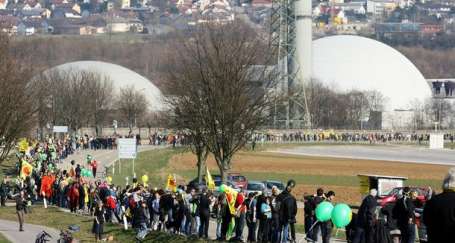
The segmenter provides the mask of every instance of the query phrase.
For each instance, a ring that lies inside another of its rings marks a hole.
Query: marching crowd
[[[53,205],[68,209],[73,213],[90,215],[93,219],[93,230],[96,240],[104,239],[103,230],[105,223],[110,222],[118,223],[136,230],[138,239],[142,239],[151,231],[162,231],[207,239],[210,226],[215,231],[217,240],[225,241],[270,242],[296,242],[297,202],[292,193],[296,181],[289,180],[284,190],[280,191],[275,187],[269,192],[247,194],[242,190],[238,191],[223,185],[217,191],[205,189],[200,190],[177,184],[175,180],[168,178],[167,188],[153,188],[148,185],[148,175],[141,176],[141,183],[135,178],[124,187],[112,184],[112,178],[108,177],[102,179],[96,176],[97,161],[90,157],[78,164],[73,160],[68,170],[57,169],[59,145],[60,141],[49,140],[43,143],[30,144],[29,148],[18,154],[21,164],[18,178],[14,179],[5,178],[0,185],[1,204],[3,207],[8,197],[14,198],[21,232],[23,230],[24,216],[29,210],[29,206],[39,201],[43,201],[44,205]],[[417,195],[406,187],[402,190],[401,197],[392,205],[378,209],[377,191],[373,188],[363,201],[357,213],[353,214],[351,223],[345,227],[348,242],[395,242],[412,243],[416,237],[416,225],[424,223],[427,229],[429,242],[441,242],[452,233],[455,226],[455,169],[451,169],[443,182],[443,193],[437,195],[429,194],[425,204],[421,204],[421,200],[416,200]],[[324,193],[323,189],[318,189],[315,195],[305,197],[304,212],[306,240],[315,242],[320,235],[324,243],[330,242],[333,225],[331,221],[320,221],[316,216],[317,206],[323,202],[332,202],[336,194],[332,191]],[[210,224],[211,217],[215,223]]]
[[[352,142],[375,143],[396,143],[401,142],[420,143],[418,144],[429,142],[430,133],[405,133],[397,132],[393,133],[389,132],[337,132],[329,130],[331,131],[306,132],[302,131],[295,131],[285,132],[287,131],[256,133],[253,137],[253,141],[265,143],[267,142],[272,143],[305,142],[320,142],[324,141],[335,142]],[[454,141],[454,134],[444,134],[444,139],[453,143]]]

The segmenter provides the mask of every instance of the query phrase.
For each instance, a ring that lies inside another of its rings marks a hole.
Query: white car
[[[247,185],[247,187],[245,191],[247,195],[251,193],[261,194],[266,191],[266,186],[263,182],[259,181],[249,181]]]

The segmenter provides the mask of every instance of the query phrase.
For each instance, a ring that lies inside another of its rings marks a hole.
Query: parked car
[[[217,197],[220,194],[219,189],[219,188],[221,185],[222,184],[220,179],[218,180],[214,180],[215,184],[215,190],[213,191],[213,195]],[[232,188],[236,191],[239,192],[240,190],[234,183],[230,181],[226,181],[224,184]]]
[[[245,189],[246,194],[253,193],[255,193],[259,194],[265,191],[266,191],[266,187],[264,183],[260,181],[251,181],[247,183],[246,190]]]
[[[398,187],[393,189],[385,196],[380,197],[379,201],[379,205],[382,207],[390,203],[395,203],[397,200],[402,195],[403,189],[405,187]],[[420,205],[424,205],[428,197],[429,192],[428,189],[424,188],[416,187],[410,187],[411,191],[411,193],[413,192],[417,192],[417,201],[418,201]]]
[[[246,188],[248,182],[247,178],[239,173],[228,173],[227,179],[232,182],[237,186],[235,187],[242,188]]]
[[[201,183],[198,182],[198,178],[196,178],[194,179],[188,183],[187,188],[190,190],[194,189],[198,191],[201,191],[207,188],[205,179],[203,177]]]
[[[267,180],[262,182],[265,184],[267,192],[271,192],[273,186],[275,186],[281,191],[285,190],[285,185],[280,181],[271,180]]]

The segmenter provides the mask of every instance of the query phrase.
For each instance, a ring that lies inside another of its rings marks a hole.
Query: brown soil
[[[233,158],[232,165],[232,171],[241,172],[267,172],[297,174],[314,175],[332,175],[355,176],[359,174],[373,174],[386,175],[403,176],[413,179],[442,179],[447,172],[449,166],[411,163],[390,162],[384,161],[361,160],[330,158],[284,155],[265,152],[240,152]],[[181,170],[186,170],[195,168],[195,156],[190,153],[185,153],[174,156],[169,163],[172,169]],[[213,157],[209,157],[208,162],[209,168],[217,168],[216,164]]]

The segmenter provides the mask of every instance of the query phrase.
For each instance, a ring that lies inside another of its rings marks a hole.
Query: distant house
[[[421,24],[420,26],[420,30],[422,35],[432,35],[436,34],[441,33],[445,30],[444,29],[443,25],[439,24]]]
[[[107,30],[111,33],[123,33],[127,32],[142,33],[144,29],[143,22],[138,19],[134,18],[134,19],[131,18],[115,17],[107,20]]]
[[[262,7],[271,8],[272,6],[272,1],[270,0],[252,0],[251,5],[253,8],[257,8]]]
[[[20,35],[25,35],[27,36],[37,34],[45,34],[49,32],[49,26],[46,20],[40,19],[28,19],[30,20],[25,20],[21,21],[17,27],[17,34]]]
[[[20,22],[20,20],[18,17],[12,16],[0,16],[0,32],[5,33],[6,33],[9,35],[13,35],[17,34],[17,29]]]
[[[81,18],[81,9],[79,5],[77,4],[76,4],[65,3],[57,5],[53,5],[52,9],[51,18]]]

